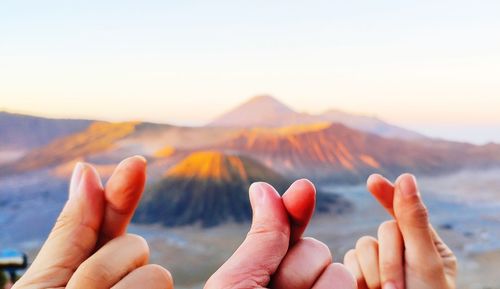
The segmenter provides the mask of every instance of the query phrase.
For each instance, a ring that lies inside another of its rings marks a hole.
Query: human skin
[[[281,197],[271,185],[264,183],[254,183],[250,188],[250,199],[253,211],[253,219],[251,228],[244,241],[234,254],[206,283],[205,289],[242,289],[246,288],[307,289],[325,289],[329,288],[350,289],[356,289],[355,279],[343,265],[332,263],[333,258],[327,246],[313,238],[301,238],[313,214],[315,202],[315,189],[312,183],[306,179],[295,181]]]
[[[146,159],[137,156],[121,161],[104,188],[95,169],[88,164],[80,163],[75,167],[70,186],[69,198],[48,238],[31,266],[13,288],[17,289],[26,288],[145,288],[158,289],[173,288],[173,281],[169,272],[160,266],[148,264],[149,248],[144,239],[135,235],[126,234],[126,230],[142,194],[146,177]],[[308,288],[318,289],[329,288],[356,289],[356,284],[353,275],[341,264],[332,264],[332,256],[327,246],[317,240],[301,237],[314,211],[315,197],[315,188],[308,180],[299,180],[292,184],[282,198],[274,188],[265,183],[254,183],[250,188],[250,200],[254,214],[250,231],[243,243],[229,260],[207,281],[205,289],[244,288]]]
[[[139,283],[143,288],[162,289],[173,289],[173,282],[169,272],[160,266],[148,264],[149,248],[144,239],[136,235],[124,234],[143,191],[146,177],[146,159],[137,156],[126,159],[118,165],[104,188],[97,172],[90,164],[78,163],[73,172],[69,192],[69,198],[56,222],[53,229],[38,255],[28,270],[12,288],[18,289],[37,288],[112,288],[138,288]]]
[[[359,239],[354,249],[347,252],[344,258],[344,263],[356,277],[359,289],[436,289],[456,289],[457,261],[455,255],[442,240],[429,222],[428,212],[421,198],[415,177],[409,174],[403,174],[393,184],[381,175],[371,175],[367,182],[367,188],[394,219],[381,224],[378,230],[378,239],[369,236],[365,236]]]

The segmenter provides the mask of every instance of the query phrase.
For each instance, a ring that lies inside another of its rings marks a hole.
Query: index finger
[[[316,195],[316,191],[314,185],[308,179],[302,179],[295,181],[283,195],[282,199],[290,219],[290,227],[291,231],[290,238],[290,245],[292,245],[298,240],[299,240],[307,227],[315,209]]]
[[[381,175],[377,174],[372,174],[374,175],[370,175],[367,181],[367,189],[387,211],[391,216],[395,217],[394,208],[394,197],[395,187],[391,182]]]
[[[105,190],[105,197],[106,201],[103,224],[100,234],[99,243],[99,247],[116,237],[124,234],[130,222],[144,190],[146,178],[146,159],[141,156],[133,156],[122,161],[116,168],[106,185]]]

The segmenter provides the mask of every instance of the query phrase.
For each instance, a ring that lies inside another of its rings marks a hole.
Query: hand
[[[414,176],[405,173],[397,179],[394,185],[386,179],[379,175],[372,175],[368,180],[368,189],[388,212],[394,217],[395,221],[389,221],[381,224],[378,230],[378,240],[366,236],[359,239],[355,249],[349,251],[345,256],[344,263],[356,277],[359,289],[367,288],[372,289],[378,288],[389,289],[455,289],[457,266],[456,258],[451,250],[441,239],[433,228],[429,221],[427,209],[423,203]]]
[[[172,279],[168,271],[157,265],[147,265],[149,253],[148,244],[140,236],[124,234],[144,189],[146,162],[143,157],[132,157],[121,162],[115,170],[104,189],[96,170],[88,164],[80,163],[75,167],[71,181],[68,200],[47,240],[31,266],[21,279],[14,285],[14,289],[35,288],[155,288],[162,289],[173,288]]]
[[[281,288],[294,289],[329,289],[333,288],[346,289],[356,289],[356,284],[354,278],[342,264],[332,264],[332,256],[327,246],[313,238],[301,238],[313,214],[315,203],[315,190],[313,184],[306,180],[299,180],[292,184],[281,198],[273,187],[265,183],[254,183],[250,188],[250,197],[253,213],[253,219],[250,231],[244,241],[234,254],[206,283],[205,289]]]

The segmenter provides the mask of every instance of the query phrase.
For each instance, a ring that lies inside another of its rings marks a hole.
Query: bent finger
[[[159,289],[173,289],[173,280],[171,274],[164,268],[158,265],[149,264],[136,269],[130,273],[121,280],[114,286],[111,288],[116,289],[134,289],[138,288]]]
[[[356,245],[356,256],[365,280],[367,285],[369,289],[379,289],[381,285],[380,278],[379,262],[378,249],[378,244],[377,240],[371,237],[366,236],[359,239]]]
[[[378,230],[379,254],[379,264],[381,281],[384,286],[389,283],[395,286],[389,288],[404,288],[404,265],[403,261],[404,251],[404,247],[403,240],[396,221],[392,220],[393,221],[388,221],[381,224]]]
[[[345,254],[344,259],[344,264],[354,277],[357,283],[357,285],[358,289],[368,289],[365,279],[362,272],[361,267],[359,263],[356,255],[356,251],[355,249],[351,249]]]
[[[305,238],[300,240],[290,249],[280,265],[276,273],[274,274],[271,288],[276,289],[310,289],[321,274],[332,262],[332,256],[328,247],[323,243],[312,238]]]
[[[110,288],[130,272],[144,265],[148,262],[149,254],[149,248],[146,242],[142,237],[135,235],[126,235],[116,238],[110,241],[80,265],[68,283],[66,287],[70,289],[77,288],[82,288],[101,289]]]
[[[312,289],[338,289],[356,289],[357,287],[356,281],[353,275],[344,265],[337,263],[333,263],[328,266],[317,280]]]

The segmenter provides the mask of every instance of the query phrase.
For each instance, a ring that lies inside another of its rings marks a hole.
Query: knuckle
[[[53,233],[58,233],[56,232],[64,231],[75,224],[76,220],[75,222],[74,216],[71,215],[66,213],[65,212],[70,205],[68,202],[63,210],[63,211],[58,217],[52,230]]]
[[[388,220],[390,221],[386,221],[381,224],[378,229],[378,236],[387,234],[399,230],[398,227],[397,222],[394,220]]]
[[[355,249],[351,249],[345,253],[344,258],[344,264],[352,262],[356,257],[356,253]]]
[[[333,259],[331,252],[328,246],[322,242],[316,239],[310,237],[306,237],[306,238],[301,239],[297,245],[302,245],[307,247],[314,251],[323,256],[327,256],[328,257],[326,261],[328,261],[328,263],[331,263]]]
[[[429,214],[427,209],[424,204],[420,203],[417,203],[410,206],[405,210],[407,210],[407,214],[405,214],[406,218],[406,222],[411,225],[418,228],[424,228],[428,227],[429,219]]]
[[[172,288],[173,286],[173,279],[169,271],[162,267],[162,266],[155,264],[149,264],[151,265],[146,265],[147,267],[148,272],[151,277],[149,277],[155,281],[155,283],[163,284],[167,284],[166,288]]]
[[[129,246],[135,248],[133,249],[138,251],[136,252],[140,252],[140,255],[147,256],[149,256],[150,250],[147,241],[142,237],[138,235],[132,234],[128,234],[124,236],[126,242]]]
[[[390,273],[395,273],[400,272],[404,269],[400,266],[402,265],[397,263],[398,262],[393,262],[386,260],[380,262],[380,268],[381,272]]]
[[[357,282],[356,278],[352,272],[344,265],[339,263],[331,263],[325,271],[328,270],[333,275],[334,275],[338,277],[342,276],[343,279],[345,283],[345,287],[343,288],[357,288]]]
[[[450,265],[449,266],[450,268],[454,273],[457,269],[458,265],[458,261],[456,256],[454,255],[449,257],[448,258],[447,262],[448,261]]]
[[[251,229],[247,235],[247,237],[254,238],[259,238],[264,242],[269,242],[273,244],[278,243],[289,243],[289,231],[270,228],[268,225],[262,224],[253,224]]]
[[[105,283],[113,277],[113,274],[109,268],[106,263],[102,263],[96,262],[98,263],[83,263],[79,271],[81,272],[80,277],[80,284],[98,284]]]
[[[236,276],[221,276],[217,275],[217,273],[211,276],[203,288],[206,289],[241,289],[262,288],[261,284],[266,284],[269,282],[269,278],[268,273],[261,270],[255,270],[255,271],[243,273],[240,273]]]
[[[368,236],[363,236],[357,241],[356,245],[356,249],[357,251],[374,250],[378,250],[378,242],[374,237]]]
[[[411,262],[409,265],[409,270],[414,272],[422,278],[428,279],[430,280],[439,276],[444,276],[444,266],[441,260],[437,260],[434,258],[430,258],[426,257],[421,260],[418,260],[418,262]]]

